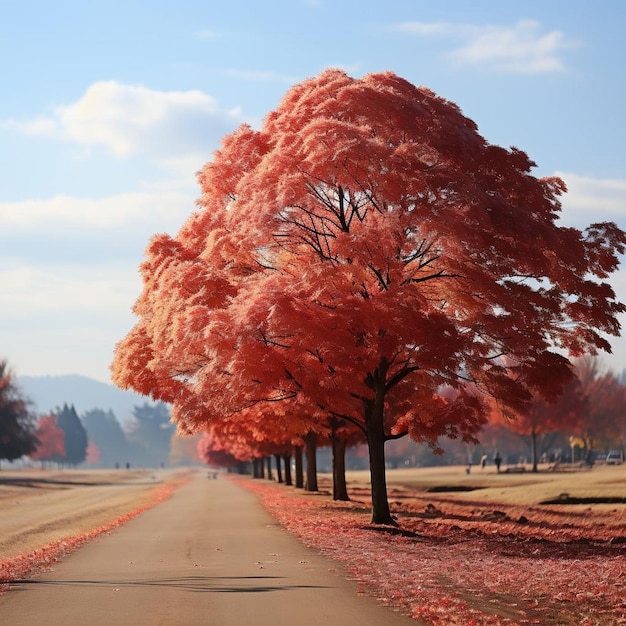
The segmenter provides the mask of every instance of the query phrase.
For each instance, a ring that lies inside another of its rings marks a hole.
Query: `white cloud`
[[[393,29],[399,32],[423,37],[428,36],[437,36],[457,40],[461,44],[448,55],[458,65],[477,65],[504,72],[530,74],[563,71],[565,67],[562,58],[563,52],[573,46],[560,30],[545,32],[540,23],[532,20],[521,20],[511,27],[490,25],[484,26],[445,22],[406,22],[393,25]]]
[[[105,381],[109,380],[108,366],[112,360],[114,346],[135,323],[130,308],[141,291],[141,281],[137,271],[129,271],[125,265],[113,263],[97,267],[74,263],[43,266],[21,266],[9,268],[3,263],[0,273],[0,294],[3,306],[0,312],[0,336],[3,356],[7,358],[17,374],[42,375],[53,373],[79,373]]]
[[[601,179],[583,176],[573,173],[557,172],[555,175],[563,179],[568,187],[568,191],[563,198],[563,222],[582,228],[592,222],[603,221],[615,221],[621,228],[626,229],[626,179]]]
[[[7,120],[2,125],[33,135],[45,136],[74,143],[86,147],[102,147],[118,158],[123,158],[140,152],[158,160],[184,158],[196,154],[196,163],[205,162],[210,151],[216,147],[221,137],[235,128],[243,119],[240,109],[223,110],[214,98],[200,91],[157,91],[138,85],[124,85],[112,80],[93,83],[75,103],[55,108],[50,115],[25,121]]]
[[[177,229],[195,208],[193,195],[173,191],[151,192],[145,191],[124,193],[100,199],[59,196],[44,200],[30,200],[0,203],[0,232],[13,234],[27,232],[48,232],[56,230],[64,231],[69,228],[84,229],[127,229],[144,225],[162,230]]]
[[[89,312],[100,315],[129,309],[129,305],[139,293],[140,281],[137,272],[129,273],[127,268],[112,264],[95,271],[93,266],[74,264],[40,267],[42,266],[17,266],[0,271],[0,284],[2,285],[3,317],[20,315],[21,317],[33,315],[40,319],[59,313],[63,314],[71,311],[71,315],[77,318]]]

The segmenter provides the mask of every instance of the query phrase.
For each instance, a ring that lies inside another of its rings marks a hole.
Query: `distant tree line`
[[[176,438],[168,407],[163,402],[134,406],[132,418],[122,425],[112,411],[94,408],[79,416],[72,404],[37,417],[29,400],[22,394],[5,360],[0,362],[0,460],[14,461],[23,457],[46,464],[73,467],[84,463],[97,468],[156,467],[167,464],[184,465],[201,459],[213,465],[233,465],[243,459],[251,461],[257,456],[289,457],[292,452],[283,445],[276,448],[269,441],[262,446],[256,441],[256,454],[248,441],[244,454],[231,454],[213,437],[207,436],[198,445],[198,438]],[[479,434],[480,443],[471,445],[458,440],[441,438],[438,443],[443,454],[434,453],[430,446],[404,438],[387,442],[387,464],[391,467],[446,465],[467,463],[477,465],[485,454],[491,462],[497,450],[506,463],[514,463],[524,457],[534,469],[540,460],[552,462],[584,462],[592,460],[597,453],[615,448],[626,452],[626,369],[619,376],[603,369],[597,359],[585,358],[577,361],[575,378],[560,397],[549,403],[537,397],[524,415],[495,415]],[[364,469],[368,467],[367,450],[356,438],[345,453],[345,466],[349,469]],[[332,439],[317,438],[317,463],[322,471],[329,471],[333,462],[331,451]]]
[[[158,467],[169,463],[171,440],[176,428],[170,423],[169,408],[163,403],[151,404],[146,403],[134,407],[132,417],[124,430],[112,410],[93,409],[83,414],[83,422],[90,438],[97,450],[98,456],[91,460],[93,465],[101,467],[110,467],[125,465]]]
[[[132,416],[123,426],[111,410],[106,411],[100,408],[91,409],[79,417],[73,405],[68,403],[43,415],[37,415],[30,400],[22,393],[7,363],[4,359],[0,364],[0,461],[5,460],[11,462],[24,457],[40,462],[43,466],[52,464],[73,467],[85,463],[92,467],[108,468],[121,467],[158,467],[172,463],[183,464],[191,462],[195,459],[195,441],[190,445],[176,442],[174,425],[170,421],[169,407],[161,402],[153,404],[147,402],[133,408]]]

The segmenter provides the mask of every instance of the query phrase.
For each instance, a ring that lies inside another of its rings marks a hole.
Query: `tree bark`
[[[285,472],[285,486],[292,486],[291,461],[291,457],[288,453],[283,456],[283,460]]]
[[[318,492],[316,452],[317,437],[314,432],[310,432],[305,436],[306,459],[306,479],[305,490],[311,492]]]
[[[333,499],[339,501],[350,501],[348,494],[345,471],[345,455],[347,444],[346,440],[340,438],[333,434],[332,437],[332,454],[333,476]]]
[[[279,484],[283,484],[283,479],[281,467],[281,457],[278,453],[277,455],[276,453],[275,458],[277,473],[277,480]]]
[[[304,488],[303,462],[303,452],[302,447],[296,446],[294,449],[295,475],[296,485],[295,483],[296,488]]]
[[[272,459],[271,455],[266,456],[267,472],[267,479],[269,480],[273,480],[272,465]]]
[[[385,361],[381,359],[381,363],[369,380],[370,386],[375,394],[374,398],[366,402],[365,413],[369,458],[372,502],[372,515],[371,524],[397,525],[390,512],[388,501],[386,478],[385,455],[384,410],[384,404],[386,381],[387,365]]]
[[[537,473],[538,471],[537,446],[537,434],[533,427],[533,429],[531,432],[531,452],[532,472]]]

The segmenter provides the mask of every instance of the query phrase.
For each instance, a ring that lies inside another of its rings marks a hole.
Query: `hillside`
[[[111,410],[120,421],[124,422],[126,417],[131,416],[133,407],[150,401],[150,399],[132,392],[121,390],[112,385],[79,375],[65,375],[61,376],[43,376],[39,377],[23,376],[17,377],[17,381],[22,391],[34,404],[38,413],[46,413],[66,404],[73,405],[79,416],[92,409]]]

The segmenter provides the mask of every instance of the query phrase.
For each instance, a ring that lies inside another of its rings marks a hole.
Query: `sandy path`
[[[249,492],[238,487],[225,478],[209,481],[202,474],[178,490],[170,499],[129,522],[109,536],[103,536],[88,544],[49,572],[33,580],[19,583],[0,599],[2,623],[29,626],[44,623],[77,626],[183,625],[238,626],[248,624],[259,626],[335,626],[407,626],[416,622],[376,603],[374,599],[357,595],[356,587],[337,564],[304,547],[299,541],[280,529]]]

